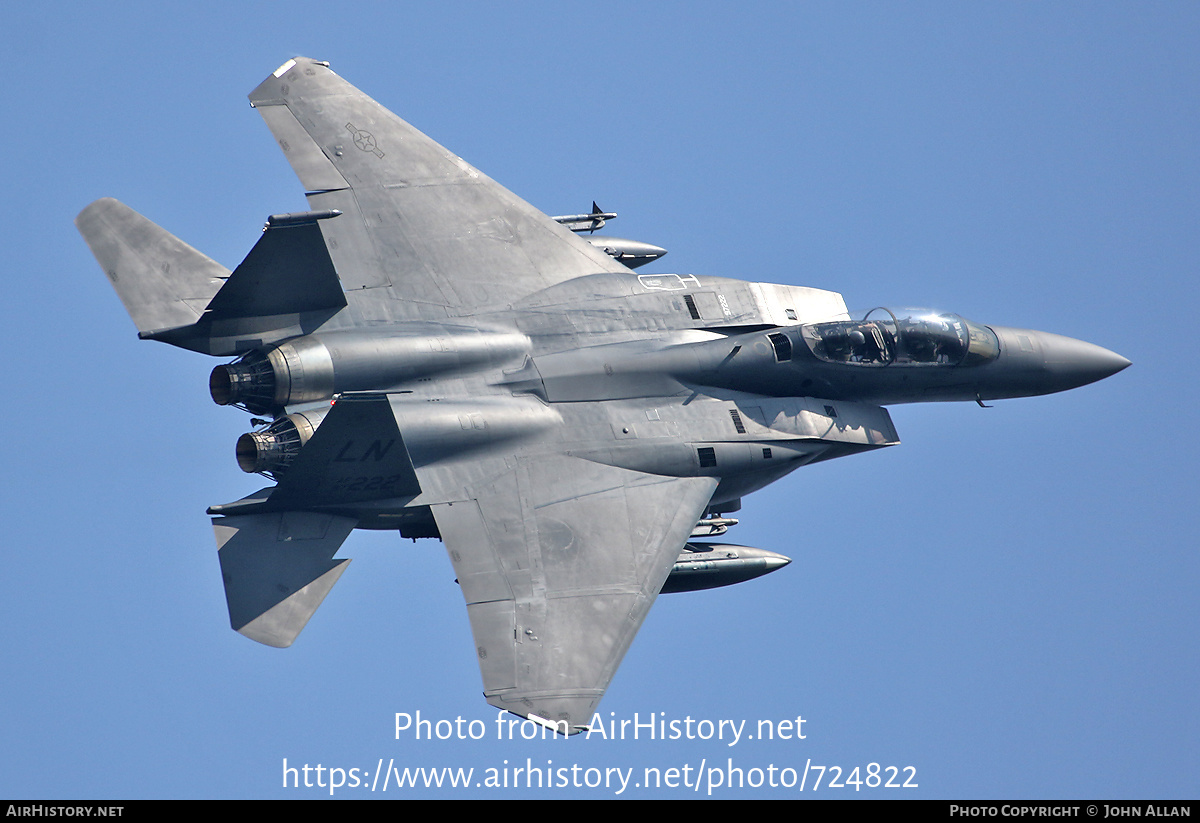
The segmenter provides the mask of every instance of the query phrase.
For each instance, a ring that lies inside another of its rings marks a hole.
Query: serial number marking
[[[387,489],[393,486],[402,478],[400,474],[386,476],[352,476],[340,478],[331,485],[330,491],[334,493],[361,492],[377,491]]]

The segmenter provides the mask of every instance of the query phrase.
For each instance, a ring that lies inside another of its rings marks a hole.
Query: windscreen
[[[898,309],[876,308],[862,314],[862,320],[842,320],[805,325],[802,331],[804,341],[815,355],[822,360],[868,366],[907,365],[911,366],[978,365],[995,359],[999,353],[999,342],[991,329],[971,322],[958,315],[919,309]]]

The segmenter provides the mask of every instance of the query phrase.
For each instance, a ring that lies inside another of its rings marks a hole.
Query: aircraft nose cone
[[[1055,390],[1063,390],[1089,384],[1113,375],[1132,364],[1128,359],[1105,348],[1077,339],[1045,332],[1038,332],[1046,370],[1059,387]]]

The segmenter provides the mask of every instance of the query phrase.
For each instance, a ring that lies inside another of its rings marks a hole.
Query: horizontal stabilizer
[[[75,223],[137,327],[142,334],[194,324],[230,273],[227,269],[115,199],[105,198],[88,205],[77,217]]]
[[[270,224],[254,247],[207,306],[210,318],[214,320],[296,314],[310,311],[335,310],[346,305],[346,299],[315,217],[311,222],[299,222],[295,215],[280,215],[291,220]]]
[[[279,512],[274,513],[212,518],[232,628],[259,643],[281,648],[291,645],[339,578],[350,560],[333,560],[334,555],[357,522],[353,519],[309,512]]]

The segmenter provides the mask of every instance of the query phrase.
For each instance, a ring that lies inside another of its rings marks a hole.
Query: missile
[[[607,254],[632,269],[661,258],[667,253],[666,249],[652,244],[623,238],[602,236],[589,236],[584,239]],[[616,213],[603,212],[594,201],[591,213],[555,216],[551,218],[576,233],[591,233],[605,226],[606,222],[617,217]]]
[[[564,225],[572,231],[577,233],[593,231],[604,226],[607,220],[615,219],[618,214],[604,212],[599,208],[594,200],[591,213],[555,216],[551,218],[557,222]]]

